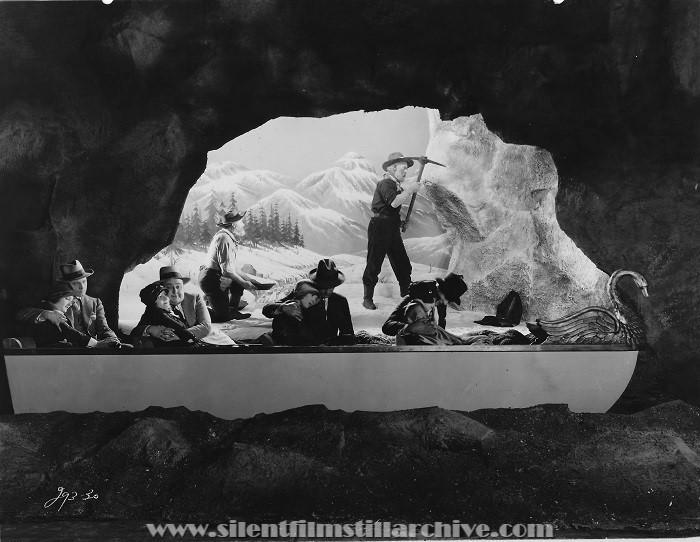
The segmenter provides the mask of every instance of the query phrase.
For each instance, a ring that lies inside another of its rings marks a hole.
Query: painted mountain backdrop
[[[181,221],[187,221],[196,213],[201,221],[208,226],[205,234],[211,235],[220,216],[234,205],[240,210],[247,210],[253,217],[268,216],[276,209],[281,223],[288,221],[297,226],[306,248],[322,254],[352,253],[366,250],[366,230],[371,214],[371,201],[380,176],[370,162],[357,153],[349,152],[323,170],[313,173],[301,180],[266,170],[252,171],[241,165],[228,162],[210,164],[190,192],[184,206]],[[449,249],[430,201],[420,192],[414,207],[410,225],[404,236],[417,249],[415,261],[440,266],[449,258]]]

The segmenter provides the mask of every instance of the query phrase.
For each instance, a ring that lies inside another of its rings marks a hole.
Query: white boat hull
[[[637,351],[590,348],[575,350],[558,347],[456,347],[313,349],[279,352],[262,349],[220,353],[184,351],[161,353],[139,351],[100,353],[71,352],[39,353],[6,350],[5,357],[12,401],[15,413],[140,411],[150,406],[172,407],[184,406],[191,410],[201,410],[226,419],[249,417],[259,413],[270,413],[310,404],[322,404],[331,409],[375,411],[388,411],[434,406],[455,410],[470,411],[485,408],[517,408],[549,403],[567,404],[574,412],[605,412],[616,402],[630,381],[637,359]]]

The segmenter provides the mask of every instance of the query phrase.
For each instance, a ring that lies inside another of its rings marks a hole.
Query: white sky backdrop
[[[382,164],[390,153],[397,151],[407,156],[424,154],[429,137],[428,109],[408,107],[400,110],[388,110],[377,112],[354,112],[322,118],[304,118],[280,117],[231,141],[220,148],[209,153],[208,163],[230,161],[243,165],[252,170],[265,169],[301,179],[312,173],[323,169],[348,152],[357,152],[369,160],[380,173]]]

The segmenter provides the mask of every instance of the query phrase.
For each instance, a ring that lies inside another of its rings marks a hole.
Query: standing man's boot
[[[373,295],[375,286],[373,285],[364,284],[364,293],[363,304],[362,302],[363,307],[369,310],[376,310],[377,308],[373,301]]]
[[[408,295],[409,293],[410,279],[408,282],[400,283],[400,295],[402,298]]]

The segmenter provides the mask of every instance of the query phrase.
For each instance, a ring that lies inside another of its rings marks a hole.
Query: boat
[[[6,380],[5,386],[15,413],[140,411],[150,406],[180,407],[206,412],[224,419],[246,418],[261,413],[271,413],[311,404],[324,404],[327,408],[348,411],[390,411],[435,406],[464,412],[488,408],[520,408],[549,403],[565,404],[574,412],[606,412],[620,397],[634,373],[638,352],[625,345],[542,345],[516,346],[394,346],[280,347],[248,346],[178,349],[5,349]]]

